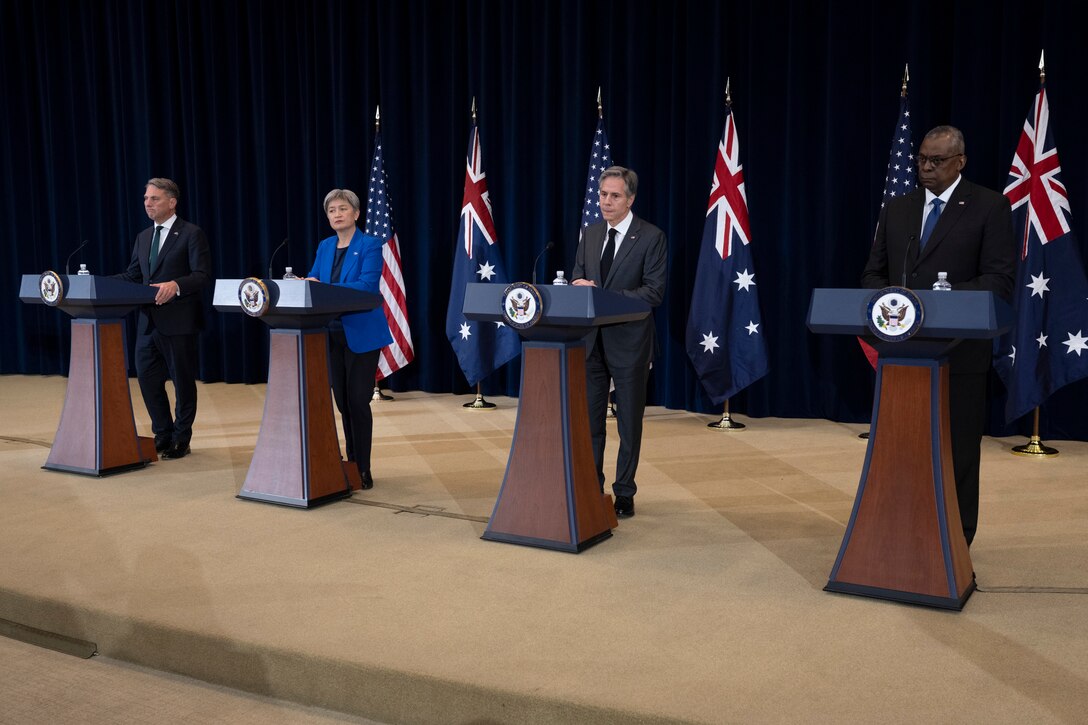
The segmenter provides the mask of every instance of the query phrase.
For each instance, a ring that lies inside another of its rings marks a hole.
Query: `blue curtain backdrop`
[[[651,403],[713,413],[684,352],[684,329],[717,141],[722,130],[725,80],[731,78],[751,219],[752,243],[772,372],[732,401],[732,409],[749,415],[866,420],[874,378],[854,339],[810,335],[803,324],[812,287],[856,287],[873,234],[904,63],[910,63],[914,131],[949,122],[965,130],[968,147],[966,177],[1002,189],[1019,132],[1038,84],[1036,64],[1045,47],[1052,118],[1084,258],[1088,256],[1088,137],[1085,133],[1086,28],[1073,2],[696,2],[545,0],[530,2],[319,1],[0,2],[0,36],[3,133],[0,144],[1,319],[0,373],[65,374],[68,363],[68,319],[57,311],[18,302],[18,276],[58,268],[84,238],[91,242],[75,260],[104,275],[124,268],[137,232],[148,224],[140,199],[148,176],[172,176],[183,189],[178,212],[208,231],[217,278],[265,274],[272,248],[289,237],[290,249],[276,262],[308,270],[318,240],[329,234],[320,201],[334,186],[366,191],[375,105],[381,104],[386,165],[402,250],[416,361],[389,381],[393,390],[468,393],[443,329],[462,188],[470,102],[476,96],[485,166],[503,255],[512,278],[529,279],[533,257],[551,240],[557,244],[540,269],[572,268],[598,85],[615,162],[637,169],[642,181],[634,211],[665,229],[670,241],[669,290],[656,316],[662,347],[652,375]],[[208,294],[209,323],[202,340],[201,378],[207,382],[262,383],[267,373],[267,333],[261,322],[212,311]],[[1043,409],[1044,437],[1088,439],[1088,383],[1060,390]],[[520,370],[517,360],[484,383],[484,392],[516,395]],[[1005,429],[999,419],[1004,389],[995,381],[992,433],[1025,432],[1026,422]]]

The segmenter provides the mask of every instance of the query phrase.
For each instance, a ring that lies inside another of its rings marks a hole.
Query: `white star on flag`
[[[704,351],[713,354],[714,350],[719,346],[717,343],[718,337],[713,335],[712,332],[703,335],[703,342],[699,343],[704,347]]]
[[[1040,349],[1045,346],[1047,346],[1046,339],[1047,341],[1048,336],[1042,333],[1040,333],[1039,337],[1036,339],[1039,344]]]
[[[460,333],[463,340],[467,340],[471,334],[469,326],[467,322],[461,325],[460,329]]]
[[[1069,333],[1069,340],[1062,342],[1069,348],[1068,353],[1070,354],[1074,352],[1080,357],[1081,351],[1084,350],[1088,350],[1088,338],[1082,337],[1082,330],[1078,330],[1076,335]]]
[[[748,270],[744,269],[743,271],[737,273],[737,279],[733,282],[738,285],[738,290],[742,290],[749,291],[749,287],[755,285],[755,274],[749,274]]]
[[[758,333],[758,328],[759,324],[753,321],[749,321],[751,322],[745,327],[750,335]]]
[[[479,268],[477,272],[481,279],[484,279],[490,281],[491,277],[494,276],[494,266],[485,261]]]
[[[1050,291],[1047,283],[1051,280],[1043,277],[1042,272],[1037,276],[1031,274],[1032,282],[1024,286],[1033,290],[1031,296],[1039,295],[1043,299],[1043,292]]]

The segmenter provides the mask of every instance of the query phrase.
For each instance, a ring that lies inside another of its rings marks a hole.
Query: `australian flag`
[[[768,363],[756,283],[756,276],[750,250],[750,230],[742,168],[739,162],[739,142],[731,109],[729,107],[722,138],[718,148],[686,332],[686,349],[701,382],[712,401],[719,405],[767,373]]]
[[[455,253],[446,325],[446,332],[469,385],[474,385],[520,353],[520,338],[514,330],[501,323],[467,320],[463,313],[466,283],[481,282],[505,286],[509,283],[500,252],[482,161],[478,128],[474,120],[470,130],[462,210]]]
[[[1062,386],[1088,376],[1088,282],[1071,225],[1071,210],[1067,191],[1061,180],[1061,167],[1050,123],[1045,85],[1039,91],[1030,110],[1014,156],[1005,193],[1011,203],[1019,258],[1014,296],[1014,327],[995,344],[995,367],[1007,387],[1006,422],[1011,422],[1032,411]]]
[[[602,116],[598,122],[591,151],[587,175],[586,190],[582,213],[580,234],[586,227],[597,222],[601,221],[599,187],[599,180],[602,172],[613,165],[610,147],[605,130]]]

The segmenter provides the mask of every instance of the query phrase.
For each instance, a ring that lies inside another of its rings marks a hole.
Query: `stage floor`
[[[192,455],[101,480],[42,470],[64,397],[65,378],[2,376],[0,385],[0,618],[96,643],[102,655],[251,692],[389,722],[904,722],[960,720],[1002,723],[1082,721],[1088,705],[1088,442],[1046,441],[1062,453],[1053,460],[1028,460],[1008,453],[1024,439],[984,439],[980,531],[971,550],[979,588],[960,614],[823,592],[848,519],[865,451],[862,427],[817,420],[756,419],[738,434],[707,429],[708,416],[648,408],[635,518],[621,521],[612,538],[576,555],[484,541],[480,538],[502,479],[516,412],[516,400],[494,397],[495,412],[466,411],[467,397],[400,392],[392,402],[375,403],[374,489],[310,511],[237,500],[260,424],[265,386],[202,385]],[[137,427],[148,436],[149,424],[133,380]]]

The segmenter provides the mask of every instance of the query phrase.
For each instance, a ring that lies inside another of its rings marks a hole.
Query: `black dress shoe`
[[[190,448],[189,444],[181,444],[175,443],[162,453],[162,457],[166,459],[178,459],[182,458],[190,453]]]
[[[161,454],[168,450],[172,445],[172,441],[169,439],[160,439],[155,438],[155,449],[157,453]]]
[[[374,481],[371,473],[369,470],[361,473],[361,490],[367,490],[372,489],[374,485]]]
[[[635,516],[635,507],[633,501],[633,497],[617,495],[614,503],[615,512],[618,517],[627,518]]]

